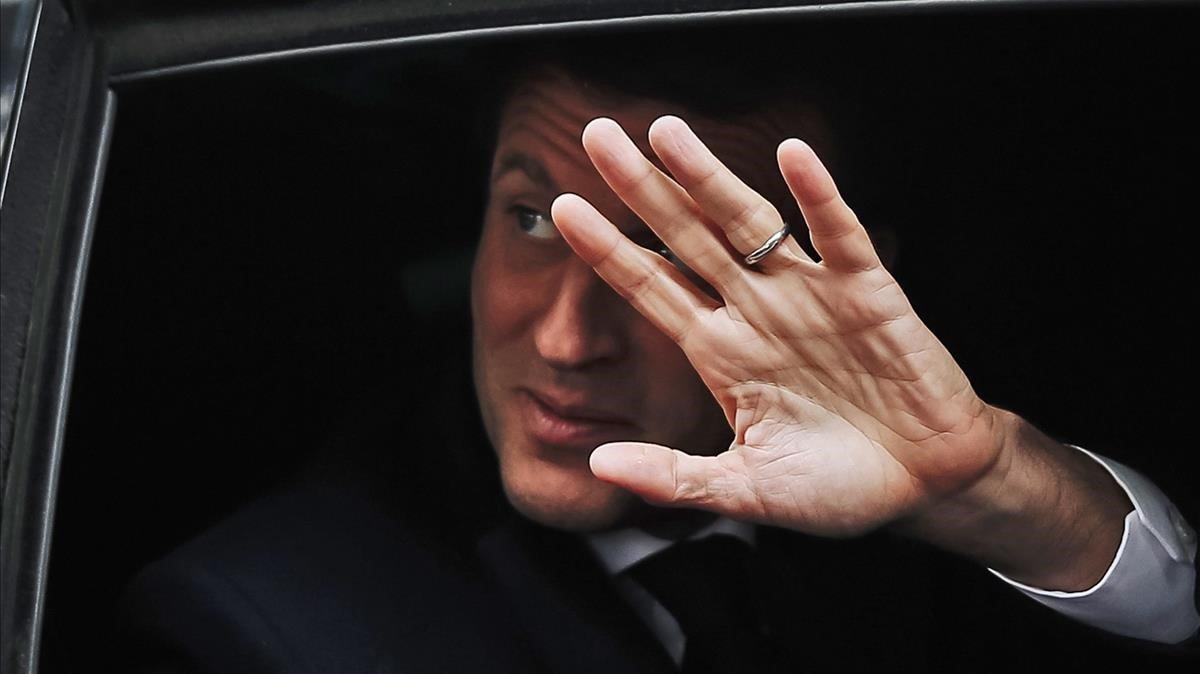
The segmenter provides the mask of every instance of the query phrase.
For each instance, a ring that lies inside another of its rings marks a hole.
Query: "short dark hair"
[[[796,121],[795,133],[811,143],[827,161],[833,151],[827,122],[831,100],[816,78],[794,65],[802,60],[790,42],[775,29],[760,26],[756,28],[693,29],[686,32],[645,31],[565,37],[532,43],[525,41],[502,46],[487,58],[496,68],[489,73],[486,112],[481,118],[481,136],[491,142],[495,138],[497,114],[508,94],[532,73],[554,66],[580,83],[584,93],[595,92],[597,99],[619,103],[623,100],[652,99],[679,106],[714,120],[731,120],[770,108],[786,109]]]
[[[711,120],[735,124],[749,116],[769,112],[781,134],[777,141],[796,135],[810,144],[837,175],[836,147],[827,121],[832,113],[829,94],[817,84],[817,79],[795,65],[805,61],[778,30],[766,28],[752,30],[723,28],[671,33],[641,31],[560,38],[532,43],[526,41],[500,46],[479,61],[493,64],[483,88],[486,103],[477,108],[477,133],[488,158],[494,153],[501,110],[510,95],[529,80],[556,71],[577,82],[583,94],[606,106],[650,99],[703,116]],[[781,177],[770,189],[784,218],[791,223],[802,222],[797,206],[789,199]],[[481,176],[486,195],[487,174]]]

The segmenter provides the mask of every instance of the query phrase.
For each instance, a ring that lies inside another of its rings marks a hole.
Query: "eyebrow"
[[[493,183],[509,171],[518,171],[524,173],[530,180],[547,189],[556,193],[561,191],[543,164],[528,155],[518,152],[513,152],[502,157],[491,177]]]

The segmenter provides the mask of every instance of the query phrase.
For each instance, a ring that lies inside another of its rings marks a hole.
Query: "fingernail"
[[[811,147],[801,139],[793,137],[794,138],[789,138],[780,143],[779,148],[781,150],[786,146],[794,146],[800,150],[807,150],[808,152],[812,152]]]
[[[585,129],[584,138],[584,146],[589,155],[608,157],[611,161],[622,162],[634,161],[642,157],[641,152],[632,141],[617,122],[608,118],[598,118],[591,121]],[[610,133],[613,135],[606,141],[601,141],[594,135],[597,133]],[[600,131],[601,126],[608,127],[608,131]],[[588,135],[592,137],[592,141],[587,140]]]
[[[655,121],[652,127],[657,126],[661,129],[660,133],[664,136],[668,149],[677,154],[683,154],[697,151],[701,145],[699,139],[683,120],[674,116],[664,116]]]
[[[597,447],[590,456],[589,461],[590,468],[596,476],[610,476],[618,474],[622,466],[621,454],[619,446],[608,443]]]

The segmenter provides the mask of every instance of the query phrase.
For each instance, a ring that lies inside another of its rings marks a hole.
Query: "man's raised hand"
[[[595,119],[585,128],[582,144],[606,183],[661,239],[677,257],[721,295],[714,300],[666,259],[633,243],[584,199],[567,193],[553,203],[553,219],[572,248],[641,313],[679,345],[723,409],[736,438],[719,456],[695,456],[687,450],[635,442],[608,443],[592,453],[592,472],[657,504],[703,508],[731,516],[826,535],[853,535],[916,512],[942,496],[960,491],[1005,467],[1006,426],[998,411],[978,398],[955,360],[918,318],[896,281],[881,263],[867,233],[840,196],[832,178],[808,145],[792,138],[778,146],[778,165],[806,220],[819,263],[789,237],[753,267],[742,260],[784,225],[777,209],[728,170],[678,117],[661,117],[649,129],[650,144],[671,175],[657,169],[613,120]]]

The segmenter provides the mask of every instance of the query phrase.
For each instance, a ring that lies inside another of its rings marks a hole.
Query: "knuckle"
[[[676,482],[674,492],[672,496],[672,502],[677,503],[702,504],[708,501],[708,493],[707,486],[690,481]]]
[[[718,161],[705,162],[703,167],[696,171],[694,182],[697,188],[707,191],[711,189],[714,182],[717,182],[725,176],[727,171]]]
[[[656,168],[646,160],[637,169],[621,175],[619,185],[621,189],[636,197],[644,199],[651,196],[657,185],[658,172]]]
[[[655,270],[644,269],[635,274],[628,283],[623,285],[621,294],[636,304],[644,302],[645,298],[649,295],[656,282],[659,272]]]
[[[781,225],[782,219],[778,212],[770,203],[763,199],[755,199],[745,204],[727,223],[727,231],[730,236],[742,238],[749,242],[753,242],[756,237],[757,224],[764,221],[778,221]]]

